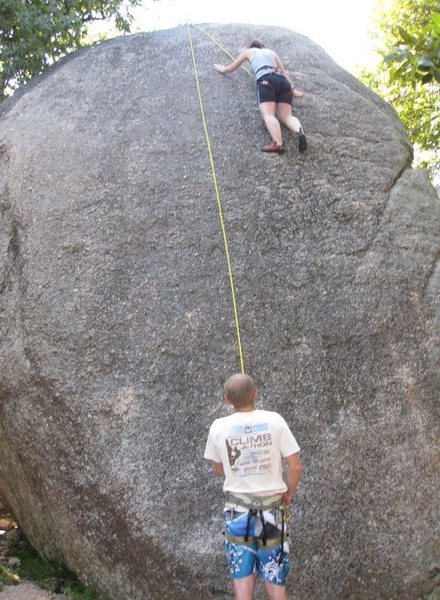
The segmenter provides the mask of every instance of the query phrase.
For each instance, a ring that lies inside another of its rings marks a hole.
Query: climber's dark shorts
[[[277,73],[270,73],[265,75],[264,75],[257,80],[257,90],[259,103],[268,102],[284,103],[291,104],[293,94],[291,85],[287,78],[281,74]]]

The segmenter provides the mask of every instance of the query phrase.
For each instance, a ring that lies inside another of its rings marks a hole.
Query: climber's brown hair
[[[249,48],[257,48],[261,49],[265,48],[265,46],[260,40],[256,39],[254,39],[250,44],[248,47]]]

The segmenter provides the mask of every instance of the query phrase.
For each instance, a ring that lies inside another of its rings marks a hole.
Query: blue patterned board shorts
[[[252,516],[249,531],[249,543],[245,545],[235,543],[225,540],[225,551],[232,578],[243,578],[258,572],[263,581],[278,585],[285,585],[287,575],[291,567],[288,543],[284,541],[283,550],[283,556],[281,561],[281,544],[272,547],[266,548],[259,537],[262,532],[262,522],[258,516]],[[233,536],[245,537],[248,513],[226,510],[224,516],[225,532]],[[269,540],[280,535],[281,523],[278,523],[277,509],[263,510],[263,515]]]

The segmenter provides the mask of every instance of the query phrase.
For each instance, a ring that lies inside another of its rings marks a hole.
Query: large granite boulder
[[[221,542],[221,483],[201,457],[212,418],[225,414],[221,391],[224,379],[239,369],[227,269],[186,27],[121,38],[75,53],[3,105],[0,123],[0,490],[33,544],[44,556],[64,561],[84,582],[115,600],[205,600],[231,598]],[[392,109],[342,69],[311,41],[285,29],[208,25],[209,33],[235,54],[256,35],[277,51],[306,97],[293,103],[308,135],[309,150],[300,157],[295,136],[286,135],[287,152],[283,156],[262,154],[259,148],[270,140],[259,118],[253,80],[242,71],[222,77],[211,64],[230,60],[198,28],[191,29],[231,252],[246,369],[259,383],[261,406],[282,412],[303,447],[304,476],[293,510],[291,597],[303,600],[414,599],[434,594],[439,575],[439,430],[438,411],[440,343],[440,203],[425,173],[411,169],[411,151],[404,131]]]

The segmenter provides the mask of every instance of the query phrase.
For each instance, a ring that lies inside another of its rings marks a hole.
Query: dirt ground
[[[41,589],[34,585],[26,583],[5,587],[3,591],[0,591],[0,600],[67,600],[66,596],[49,592]]]

